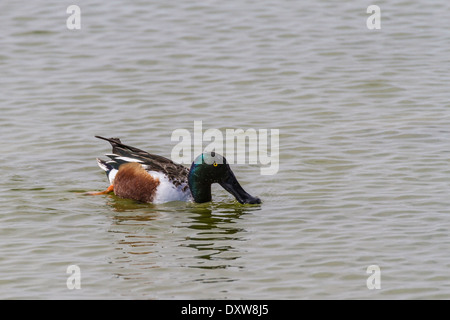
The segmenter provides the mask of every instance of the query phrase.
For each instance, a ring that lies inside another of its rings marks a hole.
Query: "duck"
[[[91,195],[97,195],[113,193],[119,197],[146,203],[164,203],[172,201],[189,201],[197,203],[203,203],[212,201],[211,187],[212,183],[218,183],[241,204],[260,204],[262,200],[247,193],[239,183],[225,157],[213,151],[203,153],[197,156],[189,168],[162,156],[156,155],[122,143],[119,138],[107,138],[100,136],[95,137],[109,142],[112,147],[112,154],[105,154],[110,160],[103,160],[97,157],[97,164],[106,174],[111,185],[105,190],[100,192],[87,192]]]

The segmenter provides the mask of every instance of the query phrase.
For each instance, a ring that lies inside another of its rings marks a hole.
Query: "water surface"
[[[0,135],[2,142],[0,201],[0,299],[443,299],[450,299],[449,178],[449,65],[450,33],[448,29],[450,7],[446,1],[394,1],[377,3],[381,9],[381,30],[367,30],[366,23],[368,2],[304,1],[177,1],[172,3],[77,1],[82,13],[81,30],[66,29],[67,5],[55,0],[15,1],[0,5]],[[170,203],[159,205],[141,204],[111,196],[88,197],[83,192],[107,188],[106,178],[94,159],[111,150],[108,144],[92,136],[120,137],[124,142],[168,158],[175,143],[170,140],[173,131],[182,127],[193,132],[194,121],[203,121],[203,128],[280,129],[280,166],[277,175],[260,176],[260,165],[233,165],[234,172],[247,191],[264,199],[261,206],[240,206],[221,188],[214,188],[214,201],[206,204]],[[79,265],[81,272],[81,290],[69,290],[66,285],[68,265]],[[378,265],[381,270],[381,289],[369,290],[366,286],[368,265]]]

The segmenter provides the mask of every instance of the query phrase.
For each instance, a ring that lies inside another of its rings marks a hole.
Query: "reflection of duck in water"
[[[96,137],[110,142],[113,148],[113,154],[106,155],[112,160],[105,161],[97,158],[99,165],[106,173],[111,185],[106,191],[89,194],[105,194],[113,191],[117,196],[150,203],[160,203],[172,201],[193,201],[199,203],[211,201],[211,184],[218,183],[242,204],[260,204],[261,200],[248,194],[240,185],[225,158],[214,152],[201,154],[194,161],[189,170],[185,167],[161,156],[150,154],[141,150],[124,144],[117,138],[107,138],[96,136]]]
[[[189,257],[184,264],[190,268],[209,269],[243,268],[240,258],[244,257],[248,231],[244,228],[245,222],[239,220],[243,215],[261,210],[261,206],[237,206],[221,202],[203,204],[189,205],[183,208],[184,214],[178,216],[188,220],[176,225],[184,230],[176,233],[184,236],[177,241],[181,247],[196,249],[197,253],[187,253]],[[225,282],[234,281],[234,278],[222,277],[211,277],[207,274],[199,277],[198,281],[211,283],[214,282]],[[195,258],[191,260],[190,255]]]

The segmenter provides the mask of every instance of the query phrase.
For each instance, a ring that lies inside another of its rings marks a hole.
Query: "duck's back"
[[[118,197],[128,198],[144,202],[161,203],[171,201],[186,201],[191,199],[191,194],[188,185],[188,177],[189,169],[164,157],[152,154],[134,147],[123,144],[118,138],[107,138],[96,136],[96,137],[110,142],[113,148],[113,153],[106,155],[112,160],[106,161],[97,158],[99,166],[106,172],[111,184],[114,184],[114,192]]]

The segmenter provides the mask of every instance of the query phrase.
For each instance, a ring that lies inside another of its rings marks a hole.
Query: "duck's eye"
[[[215,161],[213,164],[214,167],[217,167],[218,165]]]

